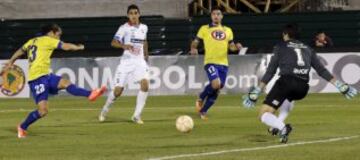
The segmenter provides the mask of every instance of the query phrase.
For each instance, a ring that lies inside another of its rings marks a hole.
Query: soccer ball
[[[193,129],[194,125],[193,119],[190,116],[186,115],[181,115],[183,116],[179,116],[176,120],[176,126],[177,130],[183,133],[188,133]]]

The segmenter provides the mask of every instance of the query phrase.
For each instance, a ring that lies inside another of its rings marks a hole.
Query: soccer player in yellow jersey
[[[205,50],[204,67],[210,82],[205,88],[203,92],[200,93],[199,98],[196,102],[196,108],[200,115],[201,119],[207,120],[206,114],[208,110],[215,102],[218,96],[220,89],[224,87],[228,70],[228,48],[232,51],[238,50],[243,46],[239,43],[235,43],[233,40],[233,34],[232,29],[221,24],[223,17],[222,12],[220,8],[214,7],[211,11],[211,15],[212,23],[207,25],[203,25],[199,30],[196,37],[191,44],[191,48],[190,53],[193,55],[197,55],[198,53],[197,47],[201,39],[203,41]]]
[[[30,125],[39,119],[45,116],[48,112],[48,95],[51,94],[56,95],[59,90],[66,89],[67,92],[75,96],[79,96],[88,97],[89,101],[93,101],[102,94],[107,89],[104,86],[99,89],[97,89],[90,91],[77,87],[68,80],[54,74],[50,73],[51,55],[55,49],[61,49],[67,51],[75,51],[84,49],[84,45],[81,44],[77,45],[60,41],[60,38],[62,34],[61,28],[55,24],[50,24],[42,27],[42,36],[36,37],[29,40],[19,49],[14,54],[4,67],[2,71],[8,70],[21,55],[27,54],[29,62],[29,71],[28,82],[31,92],[36,104],[37,104],[39,108],[30,113],[23,123],[17,126],[18,134],[18,138],[25,138],[29,125]]]

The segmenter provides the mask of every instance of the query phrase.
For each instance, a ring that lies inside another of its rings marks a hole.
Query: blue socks
[[[203,92],[200,93],[199,97],[203,102],[206,98],[206,97],[214,92],[216,92],[211,86],[211,84],[209,84],[204,88]]]
[[[21,124],[21,128],[25,130],[27,130],[27,129],[29,126],[30,125],[36,121],[41,118],[40,113],[39,114],[38,110],[34,110],[33,112],[29,113],[29,114],[25,121]]]
[[[204,102],[205,100],[205,103],[203,107],[200,112],[205,113],[207,112],[210,107],[214,104],[218,96],[218,90],[213,89],[211,85],[212,84],[208,84],[204,89],[204,91],[200,93],[199,98]]]
[[[204,105],[200,112],[202,113],[206,113],[215,102],[218,96],[218,91],[214,91],[212,94],[208,95]]]
[[[86,90],[82,88],[80,88],[73,84],[72,84],[70,85],[66,88],[66,90],[67,92],[75,96],[78,96],[89,97],[91,93],[91,91]]]

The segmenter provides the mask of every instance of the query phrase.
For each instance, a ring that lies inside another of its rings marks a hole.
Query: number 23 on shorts
[[[35,85],[34,89],[35,88],[36,95],[38,95],[44,92],[45,90],[45,85],[43,84],[37,84],[39,85]]]

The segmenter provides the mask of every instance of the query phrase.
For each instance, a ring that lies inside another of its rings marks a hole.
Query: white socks
[[[136,102],[136,106],[135,111],[133,116],[137,118],[140,118],[142,112],[145,105],[146,100],[148,95],[148,92],[144,92],[140,90],[138,93]],[[108,112],[111,106],[114,102],[116,98],[113,91],[111,91],[108,95],[105,105],[103,107],[102,112]]]
[[[148,92],[144,92],[140,90],[138,93],[136,102],[136,106],[135,111],[133,116],[136,118],[140,118],[142,111],[145,105],[148,94]]]
[[[263,123],[271,127],[272,128],[276,128],[280,130],[284,128],[285,127],[285,123],[284,122],[287,117],[288,116],[290,111],[293,109],[294,105],[294,101],[291,102],[286,99],[281,106],[280,105],[278,117],[277,118],[274,114],[267,112],[262,115],[261,120]]]
[[[278,119],[283,122],[284,122],[287,117],[288,116],[290,111],[293,109],[294,105],[294,101],[291,102],[287,100],[286,99],[280,107],[279,110]]]
[[[284,122],[283,122],[277,118],[274,114],[267,112],[265,112],[261,117],[261,121],[265,124],[273,128],[278,128],[276,129],[282,130],[285,126]]]
[[[109,109],[114,102],[116,98],[114,94],[114,91],[110,91],[112,92],[109,92],[105,105],[103,107],[102,112],[108,112],[109,110]]]

